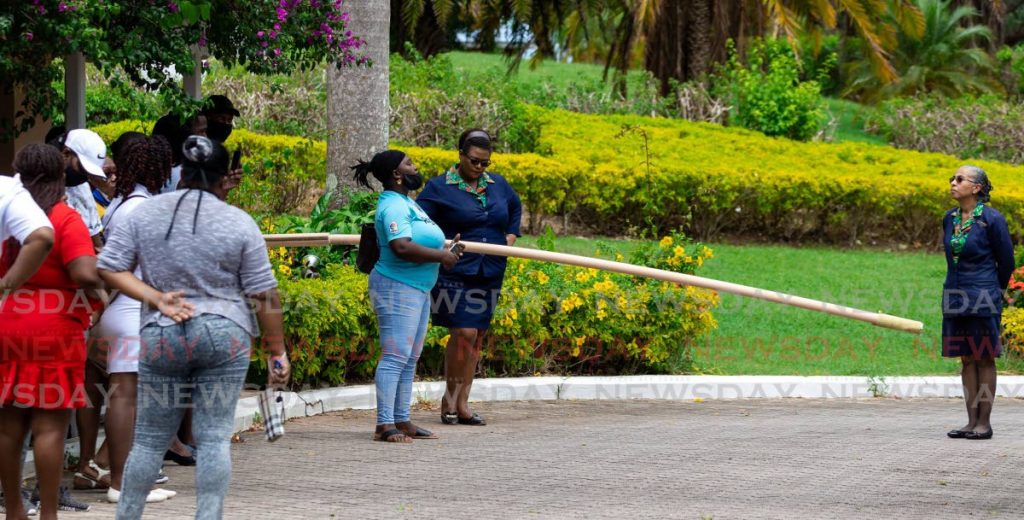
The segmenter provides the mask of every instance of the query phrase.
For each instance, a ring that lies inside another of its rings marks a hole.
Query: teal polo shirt
[[[402,238],[410,238],[414,243],[432,249],[443,249],[445,238],[443,232],[410,197],[388,190],[381,194],[376,208],[375,224],[380,252],[380,256],[375,268],[381,275],[406,284],[423,291],[430,291],[436,283],[440,264],[436,262],[418,263],[402,259],[395,255],[389,245],[391,241]]]

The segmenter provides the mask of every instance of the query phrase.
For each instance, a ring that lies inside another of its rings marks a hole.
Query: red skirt
[[[9,327],[0,326],[0,406],[12,406],[48,409],[67,409],[84,407],[87,403],[85,388],[85,372],[86,350],[84,332],[80,327],[63,327],[32,333],[24,329],[13,330]]]

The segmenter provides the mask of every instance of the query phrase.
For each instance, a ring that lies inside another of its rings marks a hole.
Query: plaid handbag
[[[285,420],[283,397],[279,391],[272,387],[263,387],[258,394],[258,401],[259,407],[263,420],[265,433],[268,441],[273,442],[284,436],[284,429],[283,425]]]

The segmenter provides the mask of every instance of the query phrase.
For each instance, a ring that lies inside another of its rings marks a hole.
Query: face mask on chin
[[[223,123],[214,121],[208,121],[207,126],[206,133],[209,138],[220,143],[224,143],[228,139],[231,134],[233,129],[233,125]]]
[[[80,185],[88,181],[88,177],[83,173],[69,165],[66,168],[66,172],[65,185],[68,187],[72,187]]]
[[[403,185],[407,187],[409,191],[415,191],[421,188],[423,184],[423,179],[422,175],[417,173],[418,174],[411,175],[407,174],[403,176]]]

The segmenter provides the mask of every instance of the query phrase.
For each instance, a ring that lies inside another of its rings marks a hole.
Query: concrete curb
[[[579,377],[545,377],[481,379],[474,382],[471,400],[478,402],[550,400],[609,400],[648,399],[663,400],[791,398],[860,398],[883,397],[914,398],[962,398],[960,376],[888,377],[839,376],[661,376]],[[372,384],[321,389],[297,393],[283,392],[286,417],[310,416],[347,409],[375,409],[375,389]],[[235,431],[247,430],[254,424],[258,408],[256,396],[240,399],[235,418]],[[1007,398],[1024,398],[1024,376],[1001,376],[998,383],[996,395]],[[439,400],[444,393],[444,381],[415,383],[413,392],[416,399]]]

